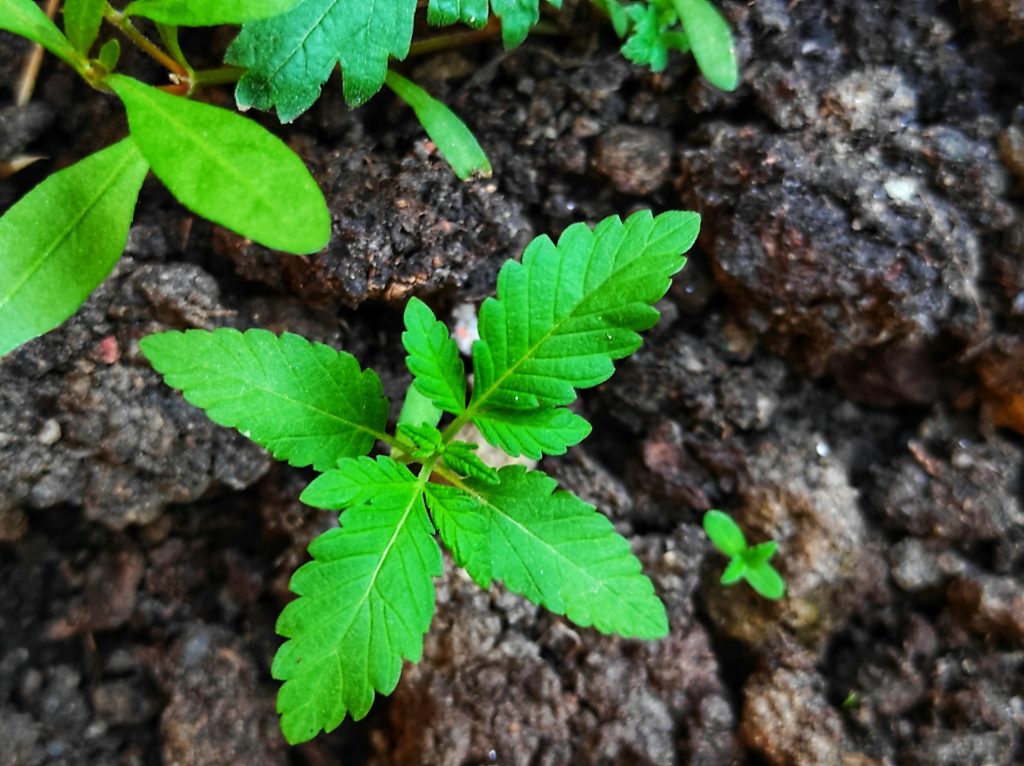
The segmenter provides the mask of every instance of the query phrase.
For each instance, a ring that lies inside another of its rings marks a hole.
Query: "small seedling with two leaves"
[[[769,562],[777,549],[777,542],[768,541],[752,546],[748,546],[743,532],[730,516],[718,510],[710,510],[703,517],[703,528],[717,549],[731,559],[720,580],[723,585],[732,585],[744,579],[759,595],[771,600],[781,599],[785,593],[785,584],[782,578]]]
[[[556,243],[543,236],[530,243],[520,262],[508,261],[499,272],[496,297],[483,302],[479,317],[479,336],[472,349],[474,383],[467,401],[466,369],[453,338],[424,302],[414,299],[406,306],[403,343],[412,380],[394,435],[387,433],[389,407],[377,375],[348,354],[291,334],[227,329],[161,333],[141,339],[141,350],[164,379],[217,423],[237,429],[282,460],[321,472],[300,496],[309,506],[341,512],[340,525],[312,541],[312,559],[295,573],[290,586],[298,597],[283,610],[276,628],[286,640],[273,661],[272,676],[284,682],[277,701],[284,735],[295,744],[337,727],[346,716],[365,717],[377,692],[388,695],[398,682],[403,660],[419,661],[434,609],[434,579],[443,572],[436,534],[476,583],[485,588],[495,581],[579,625],[627,637],[656,640],[669,632],[666,611],[628,544],[605,517],[540,471],[487,465],[461,437],[463,427],[473,423],[488,442],[512,456],[560,455],[590,434],[590,424],[567,407],[582,389],[601,384],[614,373],[613,361],[633,353],[660,315],[653,305],[663,297],[697,235],[700,216],[688,212],[638,213],[626,219],[608,218],[592,229],[580,223],[566,229]],[[379,442],[389,454],[367,456]]]

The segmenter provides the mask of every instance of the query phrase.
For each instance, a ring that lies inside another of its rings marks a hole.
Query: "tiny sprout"
[[[742,531],[728,515],[718,510],[710,510],[704,515],[703,528],[717,549],[731,559],[719,581],[724,585],[732,585],[743,579],[760,595],[771,600],[781,599],[785,593],[785,584],[781,576],[768,562],[777,549],[777,543],[771,540],[749,547]]]

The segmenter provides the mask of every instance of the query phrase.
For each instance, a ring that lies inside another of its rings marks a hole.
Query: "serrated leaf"
[[[149,335],[139,343],[144,354],[169,385],[182,391],[187,401],[204,409],[212,421],[231,427],[269,450],[277,458],[298,467],[311,465],[320,472],[336,467],[342,458],[366,455],[383,432],[389,412],[379,379],[372,370],[362,370],[353,356],[289,333],[278,336],[264,330],[219,329],[212,332],[196,330]]]
[[[317,252],[327,244],[331,233],[331,218],[323,196],[302,160],[276,137],[256,123],[227,110],[169,95],[123,75],[112,75],[105,81],[125,104],[132,136],[157,176],[183,205],[201,216],[276,250],[300,254]]]
[[[720,12],[707,0],[672,0],[681,21],[695,58],[703,76],[714,86],[725,91],[734,91],[739,84],[739,73],[732,33],[727,22]]]
[[[732,557],[740,556],[747,548],[747,542],[741,529],[728,515],[718,510],[710,510],[703,516],[703,528],[717,549],[727,556]]]
[[[618,0],[594,0],[594,4],[600,8],[607,14],[615,32],[620,38],[625,37],[630,27],[629,7],[624,5]]]
[[[345,98],[352,107],[364,103],[381,88],[384,82],[389,58],[403,59],[409,51],[417,0],[378,0],[368,3],[345,0],[305,0],[288,12],[275,18],[246,24],[226,54],[226,61],[249,69],[237,85],[236,98],[240,107],[275,108],[282,122],[291,122],[311,106],[337,63],[341,63]]]
[[[485,177],[492,176],[492,168],[488,159],[475,136],[460,118],[442,102],[434,98],[419,86],[390,70],[386,78],[386,85],[407,104],[412,108],[423,128],[459,178],[465,180],[477,173]]]
[[[524,455],[533,459],[539,459],[544,455],[563,455],[568,448],[581,442],[591,433],[591,426],[587,421],[564,407],[548,407],[534,410],[489,409],[474,418],[474,423],[488,442],[514,457]]]
[[[125,246],[139,191],[149,169],[131,140],[126,139],[50,176],[12,207],[0,219],[0,355],[53,328],[71,316],[114,267]]]
[[[398,424],[398,435],[413,446],[412,458],[423,459],[440,452],[442,447],[442,436],[440,431],[433,426],[405,424]]]
[[[670,212],[654,218],[648,210],[633,215],[624,223],[617,217],[606,218],[593,231],[583,223],[568,227],[555,245],[548,237],[537,237],[525,250],[522,263],[506,262],[498,276],[497,297],[484,301],[479,318],[480,339],[473,346],[475,385],[470,407],[474,417],[490,408],[532,409],[542,405],[561,405],[573,401],[577,390],[605,382],[614,372],[613,360],[628,356],[642,344],[638,333],[653,326],[659,315],[652,305],[666,293],[672,276],[685,265],[682,255],[696,240],[700,218],[696,213]]]
[[[405,330],[402,335],[402,341],[407,353],[406,366],[413,375],[416,388],[443,410],[458,415],[465,410],[466,390],[465,369],[456,344],[444,323],[438,321],[428,306],[417,298],[413,297],[408,301],[404,314]]]
[[[521,44],[526,38],[531,27],[539,21],[540,15],[540,0],[490,0],[494,13],[501,19],[503,44],[506,49],[513,48]],[[562,0],[548,0],[549,4],[556,8],[561,8]]]
[[[238,24],[273,17],[289,11],[303,0],[134,0],[123,10],[126,15],[142,16],[162,24],[193,27],[212,26],[226,24]]]
[[[747,566],[745,561],[741,557],[737,557],[730,560],[720,579],[721,584],[726,585],[731,585],[737,583],[743,578],[747,571]]]
[[[456,441],[445,446],[442,459],[445,465],[464,476],[473,478],[488,484],[496,484],[500,482],[497,471],[482,460],[476,453],[477,445]]]
[[[36,42],[55,55],[77,68],[85,63],[71,42],[33,0],[0,0],[0,28]]]
[[[747,567],[744,576],[749,585],[758,593],[765,598],[772,600],[781,599],[785,594],[785,584],[780,574],[769,563],[763,563]]]
[[[65,0],[63,8],[65,33],[75,48],[83,54],[87,55],[97,37],[102,22],[105,0]]]
[[[480,503],[470,495],[454,487],[429,482],[425,489],[426,498],[435,526],[459,566],[466,567],[467,562],[483,556],[487,541],[488,520],[486,515],[479,512]],[[484,588],[489,587],[491,580],[489,576],[483,580],[476,580],[477,584]]]
[[[423,484],[397,464],[384,470],[404,472],[404,480],[374,494],[370,500],[342,513],[341,527],[319,536],[309,547],[314,560],[299,569],[291,580],[291,589],[300,597],[286,606],[277,623],[277,632],[289,640],[279,649],[272,665],[272,676],[285,682],[279,693],[277,705],[285,738],[292,744],[309,740],[321,730],[332,731],[349,714],[355,721],[367,715],[376,691],[387,695],[396,687],[404,658],[414,662],[421,658],[424,633],[428,630],[434,611],[433,577],[442,574],[441,558],[423,500]],[[388,458],[380,457],[377,463],[394,463]]]
[[[376,459],[363,456],[358,458],[345,458],[340,460],[336,469],[325,471],[310,483],[299,497],[302,502],[313,507],[328,510],[340,510],[355,505],[366,504],[392,487],[409,482],[411,475],[406,467],[390,459]]]
[[[428,23],[435,26],[446,26],[461,22],[477,29],[484,27],[488,21],[489,11],[489,0],[430,0],[428,8]]]
[[[439,519],[447,515],[465,516],[469,511],[453,502],[432,506],[444,542],[460,551],[467,571],[482,586],[499,579],[511,590],[584,627],[594,626],[598,631],[639,638],[660,638],[668,633],[667,615],[649,579],[642,574],[640,561],[631,553],[628,541],[616,533],[608,519],[570,493],[555,490],[556,482],[541,472],[527,472],[519,465],[499,470],[500,484],[494,487],[470,479],[456,486],[478,504],[473,512],[486,516],[485,532],[473,532],[462,519]],[[448,538],[453,529],[458,531],[454,539]]]
[[[686,35],[678,30],[678,19],[674,11],[667,11],[656,6],[632,5],[625,10],[631,28],[622,50],[624,57],[635,63],[648,66],[654,72],[663,71],[667,65],[670,51],[675,49],[683,53],[690,49]]]

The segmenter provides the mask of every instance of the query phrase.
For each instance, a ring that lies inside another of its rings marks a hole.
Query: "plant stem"
[[[239,80],[246,70],[241,67],[227,65],[225,66],[203,70],[195,70],[193,73],[192,82],[194,88],[235,83]]]
[[[438,35],[411,44],[409,52],[410,57],[466,46],[494,38],[500,35],[500,24],[493,18],[488,21],[486,26],[478,30]]]
[[[104,19],[128,38],[135,46],[148,55],[167,69],[180,80],[187,82],[189,75],[186,69],[139,31],[123,13],[111,7],[108,2],[104,9]]]
[[[32,48],[21,75],[15,99],[15,105],[19,107],[26,105],[31,100],[44,56],[44,48],[36,43]],[[60,0],[48,0],[45,13],[51,20],[55,17]]]

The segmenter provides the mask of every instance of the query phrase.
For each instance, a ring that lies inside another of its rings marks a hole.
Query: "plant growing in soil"
[[[708,510],[703,519],[703,526],[706,533],[718,550],[731,559],[719,581],[724,585],[733,585],[744,579],[759,595],[771,600],[781,599],[785,593],[785,584],[781,576],[770,564],[769,560],[777,550],[777,542],[767,541],[749,547],[741,529],[728,515],[718,510]]]
[[[233,427],[293,466],[311,466],[321,474],[302,492],[302,501],[317,508],[341,511],[340,526],[317,537],[308,548],[314,559],[296,571],[290,585],[297,597],[281,614],[276,630],[287,639],[273,660],[272,675],[284,682],[277,701],[285,737],[295,744],[337,727],[348,714],[357,720],[368,713],[376,692],[389,694],[398,682],[403,659],[418,661],[434,609],[433,579],[443,571],[435,531],[456,560],[482,588],[498,579],[509,589],[581,625],[628,637],[655,639],[668,634],[667,613],[627,543],[595,508],[557,487],[546,474],[520,466],[490,467],[462,435],[472,423],[489,443],[512,456],[560,455],[590,434],[590,424],[568,408],[580,389],[596,386],[614,374],[613,362],[634,352],[659,315],[653,306],[665,293],[699,231],[698,214],[640,212],[624,221],[608,217],[592,230],[582,223],[568,227],[556,244],[546,237],[534,239],[519,262],[508,261],[499,272],[496,297],[483,302],[479,318],[480,337],[472,348],[474,384],[468,399],[464,363],[445,325],[417,298],[406,306],[402,339],[413,378],[394,434],[387,433],[389,406],[377,375],[348,354],[288,333],[279,337],[261,329],[170,332],[144,337],[140,348],[168,383],[220,425]],[[390,454],[368,457],[379,442]]]

